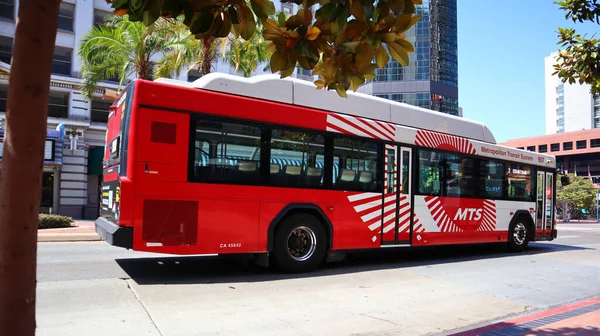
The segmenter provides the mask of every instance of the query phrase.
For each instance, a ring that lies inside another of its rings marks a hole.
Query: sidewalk
[[[451,336],[500,335],[505,336],[530,335],[600,335],[600,297],[586,300],[539,312],[503,321],[474,329],[453,334]]]
[[[38,242],[57,242],[80,241],[97,241],[101,240],[100,236],[95,232],[94,221],[77,220],[73,223],[74,227],[54,229],[42,229],[38,230]]]

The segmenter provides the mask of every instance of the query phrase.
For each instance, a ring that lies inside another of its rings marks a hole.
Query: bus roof
[[[378,120],[406,126],[449,134],[493,144],[497,144],[495,138],[487,126],[479,122],[443,113],[361,93],[348,92],[348,98],[341,98],[335,91],[317,90],[313,82],[290,77],[282,79],[277,75],[266,74],[247,78],[229,74],[214,72],[206,75],[191,83],[172,79],[160,78],[154,81],[174,85],[220,92],[308,107]]]

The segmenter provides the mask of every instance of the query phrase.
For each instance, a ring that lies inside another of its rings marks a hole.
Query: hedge
[[[61,228],[65,228],[74,226],[71,224],[75,221],[70,217],[64,216],[56,214],[39,214],[39,218],[38,229]]]

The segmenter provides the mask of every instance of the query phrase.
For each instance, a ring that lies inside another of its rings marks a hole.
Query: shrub
[[[70,217],[64,216],[56,214],[39,214],[39,218],[38,229],[61,228],[65,228],[74,226],[71,224],[75,221]]]

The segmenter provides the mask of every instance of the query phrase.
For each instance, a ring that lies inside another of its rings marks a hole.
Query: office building
[[[557,167],[561,172],[566,174],[571,173],[581,176],[589,177],[595,183],[597,187],[600,187],[600,129],[590,129],[578,131],[566,132],[517,139],[513,139],[501,144],[507,146],[542,153],[547,153],[556,156],[557,163]]]
[[[98,84],[95,97],[90,101],[85,102],[81,95],[80,61],[77,53],[79,42],[92,28],[95,24],[102,24],[106,16],[112,14],[112,8],[103,0],[63,0],[60,6],[48,105],[48,127],[43,172],[43,181],[40,212],[67,215],[77,219],[95,219],[99,214],[100,188],[102,177],[102,160],[109,107],[113,101],[103,99],[105,89],[117,90],[117,82],[106,81]],[[2,0],[0,4],[0,165],[4,133],[2,125],[5,118],[8,82],[16,20],[19,4],[18,0]],[[235,73],[229,65],[219,60],[213,67],[213,71]],[[192,81],[198,78],[198,74],[191,70],[190,74],[184,72],[176,79]],[[281,10],[292,13],[297,6],[287,2],[281,6]],[[306,72],[295,76],[309,78]],[[158,60],[161,55],[157,55],[153,60]]]
[[[595,128],[600,128],[600,96],[594,97],[590,91],[590,85],[586,84],[581,85],[577,83],[571,84],[561,82],[557,75],[552,75],[555,70],[553,66],[556,64],[557,51],[545,57],[544,67],[545,77],[545,106],[546,134],[550,134],[561,133],[584,130]]]
[[[405,68],[392,58],[384,69],[378,69],[374,80],[362,86],[358,91],[365,93],[454,115],[459,115],[458,96],[458,59],[457,36],[457,0],[423,0],[422,5],[417,5],[417,14],[421,14],[421,19],[406,33],[408,41],[412,43],[415,49],[414,53],[409,53],[410,64]]]

